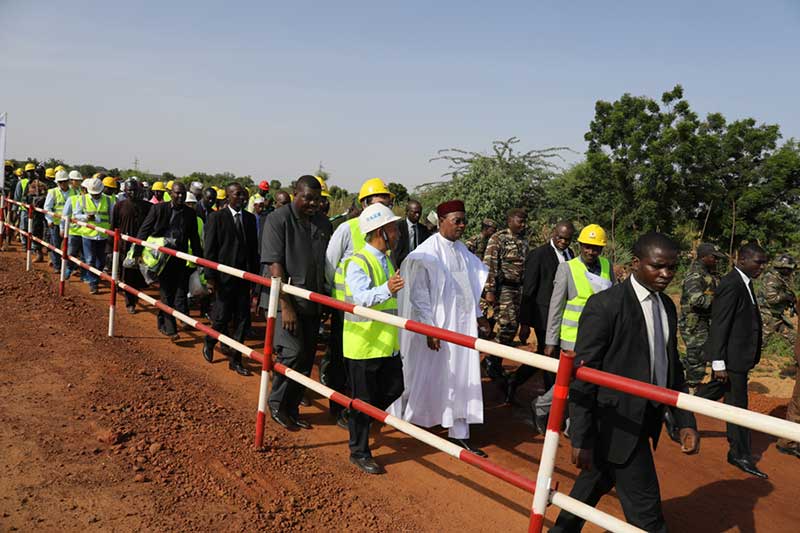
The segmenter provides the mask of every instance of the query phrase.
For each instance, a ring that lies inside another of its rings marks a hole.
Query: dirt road
[[[304,412],[315,426],[311,431],[287,432],[268,422],[266,452],[252,451],[258,377],[243,378],[229,371],[221,353],[210,366],[201,358],[201,335],[185,331],[176,345],[157,333],[153,312],[138,306],[137,315],[128,315],[121,304],[116,339],[106,337],[107,287],[92,297],[81,282],[70,281],[65,298],[58,298],[54,278],[39,264],[35,273],[24,273],[24,258],[17,248],[0,254],[0,406],[0,530],[5,531],[324,531],[526,531],[531,496],[413,440],[387,426],[374,429],[374,454],[389,472],[383,476],[364,476],[348,463],[347,434],[330,421],[319,397]],[[656,453],[665,512],[672,531],[721,532],[725,531],[794,532],[800,522],[800,461],[775,452],[771,438],[754,434],[754,448],[764,456],[759,465],[771,476],[767,482],[748,477],[725,463],[724,424],[701,418],[702,450],[700,456],[684,457],[676,445],[665,440]],[[475,440],[497,463],[534,479],[542,440],[527,422],[525,409],[502,406],[500,394],[490,382],[485,384],[486,425],[473,431]],[[561,443],[556,478],[567,493],[577,472],[569,464],[569,445]],[[782,417],[785,399],[754,395],[753,407]],[[601,502],[600,508],[621,517],[621,511],[612,493]],[[518,394],[522,403],[535,395],[538,382],[531,382]],[[546,515],[550,526],[558,511],[551,507]],[[263,324],[256,324],[256,332],[263,337]]]

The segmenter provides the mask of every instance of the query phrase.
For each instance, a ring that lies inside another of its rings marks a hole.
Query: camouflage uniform
[[[765,341],[770,335],[779,334],[789,341],[790,345],[794,348],[796,335],[794,327],[785,314],[787,310],[794,316],[796,298],[787,277],[782,276],[775,268],[770,268],[763,274],[761,283],[756,295],[762,319],[763,329],[763,334]]]
[[[479,233],[465,241],[465,244],[469,251],[471,252],[481,259],[483,259],[488,242],[490,238],[484,237],[483,233]]]
[[[704,347],[709,336],[709,329],[713,294],[719,282],[719,276],[711,271],[698,259],[691,265],[684,278],[680,302],[681,308],[681,316],[679,322],[680,332],[686,346],[686,354],[682,361],[685,369],[685,381],[688,386],[696,387],[703,380],[706,370],[706,364],[703,354]]]
[[[519,317],[521,301],[525,259],[528,251],[528,245],[527,240],[520,236],[514,236],[508,228],[496,233],[489,239],[484,256],[484,263],[490,268],[485,287],[486,292],[493,292],[496,296],[495,304],[496,308],[495,316],[499,326],[497,341],[503,344],[511,345],[516,335],[519,324]]]

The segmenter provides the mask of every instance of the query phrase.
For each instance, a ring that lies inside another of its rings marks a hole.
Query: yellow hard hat
[[[166,185],[167,190],[171,190],[174,183],[174,180],[171,180],[167,182]]]
[[[387,194],[394,198],[394,194],[390,192],[384,181],[380,178],[372,178],[363,183],[359,192],[358,201],[362,201],[366,197],[379,194]]]
[[[32,163],[27,163],[24,168],[25,171],[33,171],[36,169],[36,165]]]
[[[217,200],[222,200],[226,199],[226,192],[225,188],[218,188],[217,193]]]
[[[321,192],[321,196],[325,197],[329,197],[331,196],[329,192],[328,187],[325,181],[325,180],[318,176],[314,176],[320,184],[321,186],[322,191]]]
[[[577,240],[579,243],[598,246],[606,246],[607,242],[607,238],[605,230],[600,226],[596,224],[590,224],[582,229]]]
[[[117,188],[117,182],[115,178],[108,176],[110,177],[103,178],[102,183],[104,187]]]
[[[153,185],[151,189],[153,191],[164,191],[166,190],[163,182],[159,181],[158,181],[153,184]]]
[[[8,160],[5,160],[5,167],[13,167],[13,165],[12,161]]]
[[[23,174],[23,169],[21,168],[17,168],[14,172],[15,175],[18,176],[22,176]]]
[[[62,170],[66,170],[64,166],[63,165],[59,165],[55,167],[54,171],[57,172]]]
[[[45,173],[45,177],[54,178],[55,176],[55,170],[52,168],[46,168]]]

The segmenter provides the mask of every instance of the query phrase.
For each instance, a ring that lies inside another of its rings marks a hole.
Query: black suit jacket
[[[409,229],[408,228],[407,219],[405,218],[397,222],[400,236],[396,249],[394,253],[396,264],[398,268],[406,256],[411,252],[410,245]],[[431,235],[427,228],[423,224],[417,223],[417,246],[425,240]]]
[[[211,213],[204,227],[204,247],[206,259],[253,273],[258,273],[259,269],[258,252],[258,241],[255,216],[245,210],[241,212],[244,235],[237,231],[231,210],[227,208]],[[206,267],[206,278],[223,285],[241,279]]]
[[[622,376],[650,383],[650,367],[649,344],[644,316],[630,279],[590,297],[579,320],[575,366],[586,366]],[[629,459],[642,435],[651,437],[655,448],[661,431],[664,406],[658,409],[658,416],[645,417],[648,400],[575,379],[570,387],[570,433],[573,446],[580,448],[594,448],[600,456],[615,464],[623,464]],[[677,314],[672,300],[661,293],[661,302],[667,314],[669,338],[667,347],[668,367],[668,388],[685,392],[684,373],[677,352]],[[671,408],[679,427],[697,427],[692,412]]]
[[[547,243],[530,251],[526,257],[523,284],[523,291],[520,318],[521,323],[532,326],[536,330],[542,331],[546,329],[550,301],[553,289],[553,282],[559,262],[555,252],[548,239]],[[544,339],[536,339],[540,346],[544,346]]]
[[[762,324],[758,306],[751,302],[748,289],[737,270],[733,269],[721,279],[715,291],[712,303],[710,334],[707,349],[703,352],[708,361],[719,360],[725,361],[726,369],[737,372],[747,372],[759,363],[762,346]]]
[[[153,206],[149,211],[139,230],[137,237],[145,241],[149,236],[164,237],[170,227],[170,222],[172,215],[172,207],[171,202],[163,202]],[[203,256],[203,248],[198,233],[197,217],[195,211],[190,207],[182,205],[179,214],[184,238],[184,242],[177,244],[180,251],[187,251],[186,243],[191,244],[192,254],[201,257]]]

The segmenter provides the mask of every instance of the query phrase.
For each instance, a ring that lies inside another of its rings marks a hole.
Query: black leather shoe
[[[213,363],[213,350],[214,350],[213,346],[211,346],[204,344],[202,351],[203,356],[205,360],[209,363]]]
[[[298,417],[290,416],[289,415],[290,420],[298,427],[302,429],[311,429],[312,427],[310,423],[306,420]]]
[[[129,314],[136,314],[136,310],[135,306],[131,305],[132,306],[126,306],[126,309]]]
[[[366,473],[375,475],[384,473],[383,468],[375,462],[373,458],[370,457],[362,458],[351,457],[350,458],[350,462],[355,465],[361,470]]]
[[[482,458],[486,458],[489,456],[484,451],[479,448],[472,446],[468,439],[464,439],[448,438],[449,441]]]
[[[729,464],[730,464],[751,475],[764,479],[768,479],[768,475],[757,468],[755,464],[748,459],[744,459],[734,458],[732,455],[728,454],[727,460]]]
[[[250,376],[251,374],[250,370],[245,367],[242,363],[238,363],[230,362],[229,365],[229,369],[234,371],[238,374],[244,376]]]
[[[670,439],[679,444],[681,444],[679,429],[672,413],[668,408],[665,408],[664,413],[664,417],[665,427],[668,435]]]
[[[311,406],[311,402],[310,401],[306,395],[305,395],[301,398],[300,405],[304,407],[308,407]]]
[[[344,410],[337,416],[336,421],[336,425],[341,428],[345,430],[349,430],[349,415],[347,410]]]
[[[270,415],[273,420],[286,429],[290,430],[295,431],[299,429],[295,423],[292,418],[276,409],[270,409]]]
[[[800,458],[800,451],[798,448],[792,447],[784,447],[777,444],[775,445],[776,449],[781,453],[794,456]]]

